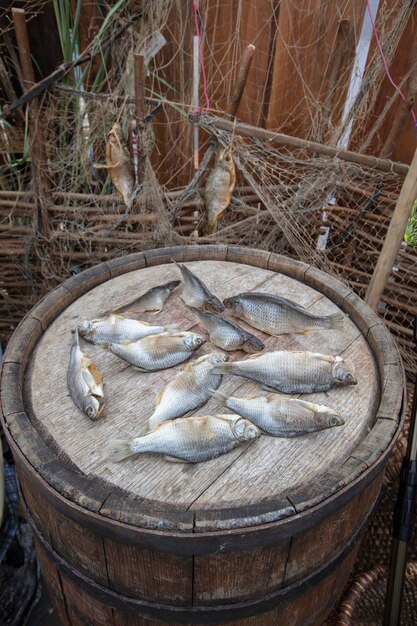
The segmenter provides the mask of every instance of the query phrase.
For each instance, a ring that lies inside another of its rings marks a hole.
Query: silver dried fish
[[[111,343],[106,346],[112,353],[121,358],[142,371],[155,371],[172,367],[189,359],[192,355],[205,341],[204,337],[192,332],[181,332],[175,333],[169,332],[148,336],[138,341],[121,344],[117,343]]]
[[[104,398],[103,381],[102,377],[90,356],[80,349],[78,333],[77,328],[73,332],[73,344],[71,348],[69,362],[67,373],[67,384],[70,395],[76,406],[92,420],[97,420],[104,407]]]
[[[239,416],[238,415],[218,415],[196,416],[168,421],[160,424],[147,435],[130,440],[116,440],[110,443],[111,460],[120,461],[132,455],[147,452],[163,454],[167,460],[195,463],[212,459],[230,451],[239,445],[260,437],[260,430],[249,421]]]
[[[181,281],[175,280],[177,281],[171,281],[164,284],[153,287],[142,295],[132,301],[127,305],[123,306],[123,309],[134,306],[136,311],[140,313],[151,311],[155,311],[155,314],[159,313],[163,308],[164,304],[175,288],[179,286]]]
[[[314,315],[298,304],[280,296],[257,292],[240,293],[224,300],[225,307],[232,311],[233,315],[245,321],[255,328],[272,335],[278,335],[292,333],[304,333],[315,330],[330,329],[342,329],[344,316],[340,313],[323,316]]]
[[[127,318],[120,315],[111,313],[107,317],[90,321],[85,320],[79,327],[79,334],[86,340],[94,344],[103,343],[122,343],[136,341],[150,335],[158,334],[170,331],[178,331],[177,325],[168,325],[164,326],[158,325],[152,325],[142,321]]]
[[[189,269],[183,264],[178,263],[173,259],[172,259],[181,272],[184,283],[181,298],[187,305],[203,309],[209,311],[220,312],[224,310],[224,306],[218,298],[212,294],[203,282]]]
[[[212,395],[218,400],[220,404],[228,408],[232,411],[248,419],[263,431],[271,435],[281,437],[291,437],[344,425],[345,421],[341,415],[336,411],[323,405],[318,405],[302,400],[283,397],[276,395],[244,397],[238,397],[228,396],[215,390]]]
[[[333,356],[305,351],[273,351],[258,355],[254,355],[245,360],[219,364],[214,367],[214,372],[221,374],[229,374],[246,377],[259,383],[264,386],[286,393],[312,393],[328,390],[335,386],[353,385],[357,383],[352,366],[344,361],[340,356]]]

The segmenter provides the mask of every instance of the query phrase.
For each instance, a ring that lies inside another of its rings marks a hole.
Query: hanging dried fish
[[[212,233],[222,213],[226,210],[230,203],[232,194],[236,180],[236,175],[231,146],[220,149],[218,153],[215,166],[208,178],[205,189],[205,203],[207,216],[206,233]]]
[[[109,133],[106,148],[106,160],[111,179],[117,191],[121,196],[126,206],[129,204],[134,190],[135,181],[133,164],[132,159],[124,138],[122,134],[120,124],[115,123]]]

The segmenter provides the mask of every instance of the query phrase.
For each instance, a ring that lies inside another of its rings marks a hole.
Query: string
[[[407,100],[404,94],[401,90],[399,86],[396,84],[391,75],[388,67],[388,63],[382,48],[382,46],[376,27],[374,18],[371,9],[369,0],[367,0],[367,8],[370,18],[376,42],[383,62],[386,74],[390,82],[396,91],[400,96],[405,103]],[[410,113],[412,117],[413,121],[414,134],[417,136],[417,119],[414,110],[410,107]]]
[[[203,78],[203,91],[205,99],[205,107],[204,111],[208,111],[210,107],[210,101],[208,96],[207,87],[207,81],[204,62],[202,48],[200,32],[198,21],[198,9],[197,2],[193,1],[194,20],[198,42],[199,54],[199,58],[201,70]]]

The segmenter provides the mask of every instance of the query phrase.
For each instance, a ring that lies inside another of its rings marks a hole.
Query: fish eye
[[[200,346],[201,344],[202,346],[203,340],[203,339],[199,337],[197,338],[196,339],[196,345]]]
[[[329,422],[331,426],[335,426],[338,425],[338,419],[335,417],[331,417]]]
[[[229,300],[224,300],[224,302],[223,302],[226,308],[232,308],[232,302]]]

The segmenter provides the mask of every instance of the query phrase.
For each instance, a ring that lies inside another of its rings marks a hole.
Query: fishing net
[[[337,275],[363,297],[372,274],[404,179],[404,172],[379,170],[376,165],[353,163],[303,145],[295,146],[220,130],[214,120],[225,117],[232,99],[245,46],[252,42],[256,49],[237,116],[244,122],[308,140],[378,155],[387,148],[382,129],[398,100],[392,89],[381,102],[380,94],[387,76],[378,49],[372,44],[366,54],[366,68],[358,89],[350,95],[366,2],[324,1],[319,8],[308,3],[242,0],[191,3],[169,0],[135,2],[120,0],[111,4],[97,2],[97,27],[89,45],[94,56],[83,65],[75,67],[40,95],[38,124],[42,127],[50,193],[47,206],[49,233],[43,233],[36,227],[36,187],[32,177],[28,137],[33,130],[34,120],[0,117],[0,165],[1,311],[0,331],[6,339],[24,312],[46,292],[64,279],[98,262],[130,252],[165,245],[201,242],[239,244],[289,255]],[[397,339],[410,374],[415,370],[411,328],[417,307],[415,239],[408,237],[401,249],[378,310]],[[231,146],[238,176],[232,200],[211,236],[204,233],[204,184],[214,161],[204,157],[213,140]],[[115,122],[119,123],[131,151],[138,177],[134,199],[127,207],[116,193],[106,166],[105,149],[109,131]],[[377,24],[388,63],[394,60],[416,14],[411,2],[380,2]],[[135,116],[134,54],[160,48],[145,64],[145,115],[149,120],[139,131]],[[200,100],[197,108],[193,102],[193,41],[197,23],[200,40]],[[72,24],[72,60],[79,52],[82,21]],[[198,125],[200,175],[193,185],[195,148],[192,142]],[[404,89],[415,67],[410,61],[399,86]]]

